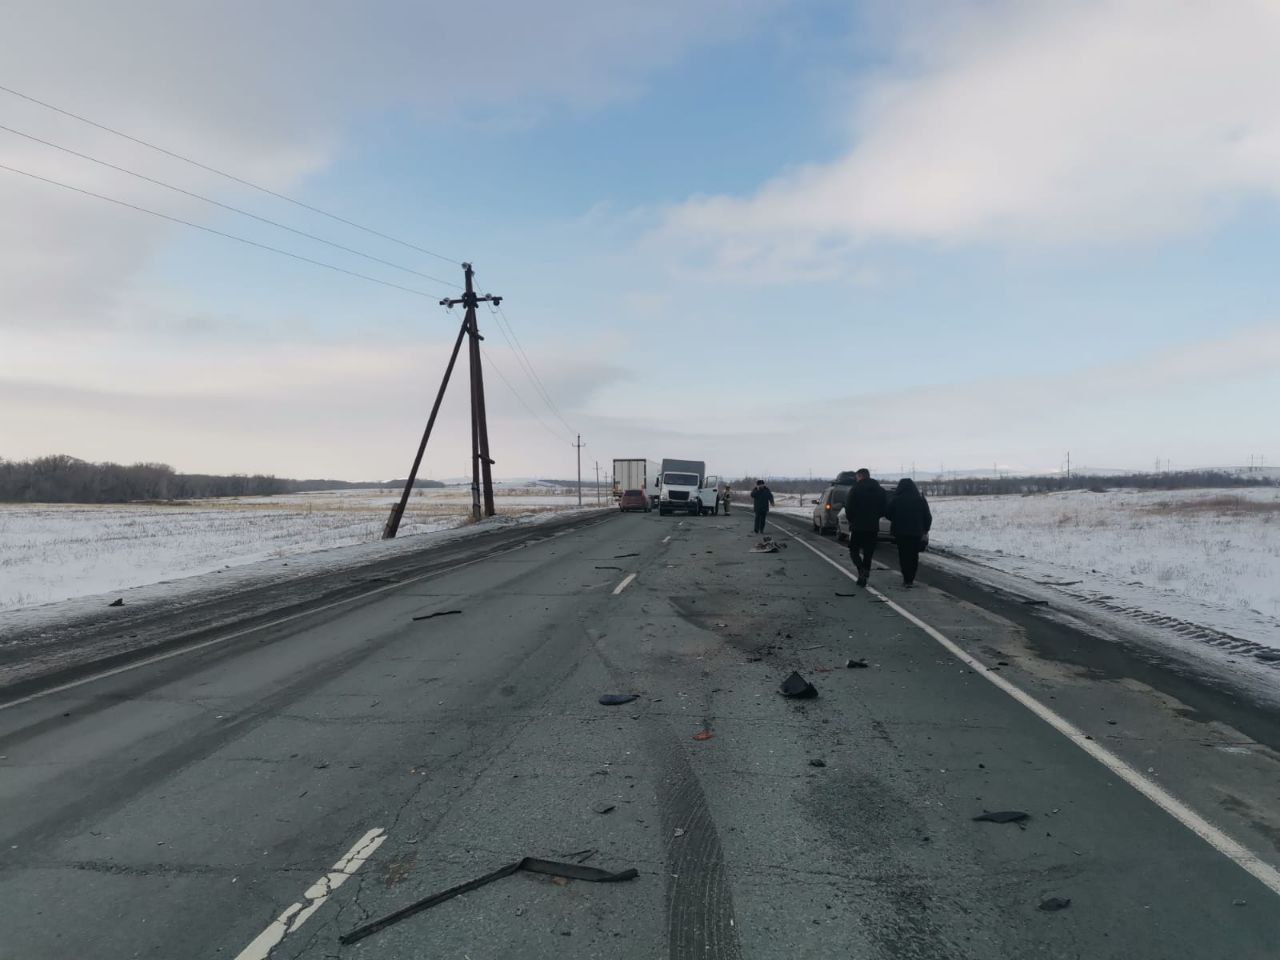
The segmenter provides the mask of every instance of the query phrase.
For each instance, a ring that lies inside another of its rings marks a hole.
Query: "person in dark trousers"
[[[872,566],[872,559],[876,548],[881,516],[885,515],[887,495],[882,486],[872,478],[868,469],[862,468],[855,473],[856,481],[847,494],[845,510],[849,526],[849,542],[850,556],[858,572],[857,586],[866,586]]]
[[[899,481],[894,495],[889,498],[885,513],[891,523],[891,533],[897,543],[904,587],[912,587],[917,573],[922,542],[930,530],[932,519],[927,501],[910,478],[904,478]]]
[[[764,533],[767,515],[770,506],[774,504],[773,494],[763,480],[758,479],[754,488],[751,492],[754,511],[754,534]]]

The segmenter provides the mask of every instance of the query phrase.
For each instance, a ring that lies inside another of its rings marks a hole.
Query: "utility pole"
[[[465,308],[464,327],[469,337],[471,385],[472,441],[472,519],[478,521],[481,517],[481,496],[483,483],[483,516],[495,515],[491,467],[494,462],[490,456],[480,345],[482,338],[478,332],[476,308],[480,302],[501,303],[502,297],[490,295],[476,296],[473,285],[474,272],[471,263],[463,263],[465,286],[462,298],[444,298],[439,303],[449,309],[461,303]]]
[[[597,506],[601,505],[601,497],[600,478],[599,465],[598,461],[594,461],[596,480]]]
[[[471,383],[472,451],[472,520],[481,519],[481,476],[483,480],[484,515],[493,516],[495,512],[493,496],[491,468],[494,461],[490,459],[480,351],[475,307],[481,302],[501,303],[502,297],[489,295],[477,297],[473,288],[473,270],[471,264],[464,262],[465,292],[462,298],[441,300],[440,304],[449,308],[460,303],[466,307],[463,321],[399,502],[393,507],[384,527],[382,539],[391,539],[396,536],[447,387],[459,354],[463,338],[469,336],[469,356]]]
[[[574,445],[577,450],[577,494],[578,506],[582,507],[582,492],[581,469],[581,450],[584,445],[581,441],[581,437],[578,433],[577,441]]]

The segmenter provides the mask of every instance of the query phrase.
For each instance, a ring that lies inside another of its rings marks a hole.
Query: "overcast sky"
[[[418,2],[12,0],[0,38],[0,84],[442,255],[366,234],[0,90],[0,164],[401,285],[415,293],[363,281],[0,169],[0,458],[66,453],[92,460],[169,462],[180,470],[366,479],[405,475],[460,319],[435,305],[473,260],[480,289],[504,295],[506,316],[551,401],[527,375],[494,315],[482,309],[492,446],[499,476],[572,476],[578,431],[586,465],[626,456],[702,458],[721,474],[821,475],[867,463],[883,474],[961,469],[1058,470],[1070,449],[1073,465],[1130,468],[1280,461],[1280,96],[1280,6],[1271,0],[824,2],[651,0],[627,5],[585,0]],[[424,471],[446,478],[466,472],[469,447],[465,380],[455,381]],[[10,132],[44,139],[418,272],[411,273],[266,225]]]

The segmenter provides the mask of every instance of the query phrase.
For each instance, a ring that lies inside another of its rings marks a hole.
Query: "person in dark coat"
[[[774,501],[773,494],[762,479],[758,479],[754,488],[751,493],[753,504],[755,519],[753,532],[757,534],[764,533],[767,514]]]
[[[889,498],[885,514],[891,521],[891,532],[898,546],[900,565],[904,586],[911,587],[918,571],[919,555],[923,541],[931,528],[932,518],[927,501],[910,478],[902,478],[893,496]]]
[[[887,495],[882,486],[872,478],[868,469],[862,468],[856,471],[856,483],[850,488],[845,505],[846,518],[849,524],[849,546],[851,558],[858,572],[857,585],[866,586],[872,566],[872,559],[876,548],[881,516],[885,515]]]

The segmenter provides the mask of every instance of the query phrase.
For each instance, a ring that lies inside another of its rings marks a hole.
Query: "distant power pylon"
[[[484,516],[493,516],[495,511],[491,468],[494,462],[490,457],[480,344],[475,308],[481,302],[501,303],[502,297],[493,295],[477,296],[473,287],[474,272],[471,263],[463,263],[465,286],[463,297],[442,299],[439,304],[448,308],[461,304],[465,307],[464,318],[445,371],[400,500],[393,507],[384,527],[382,539],[390,539],[396,536],[444,396],[464,338],[469,337],[472,455],[470,460],[472,479],[472,520],[479,520],[482,515],[482,492]]]

